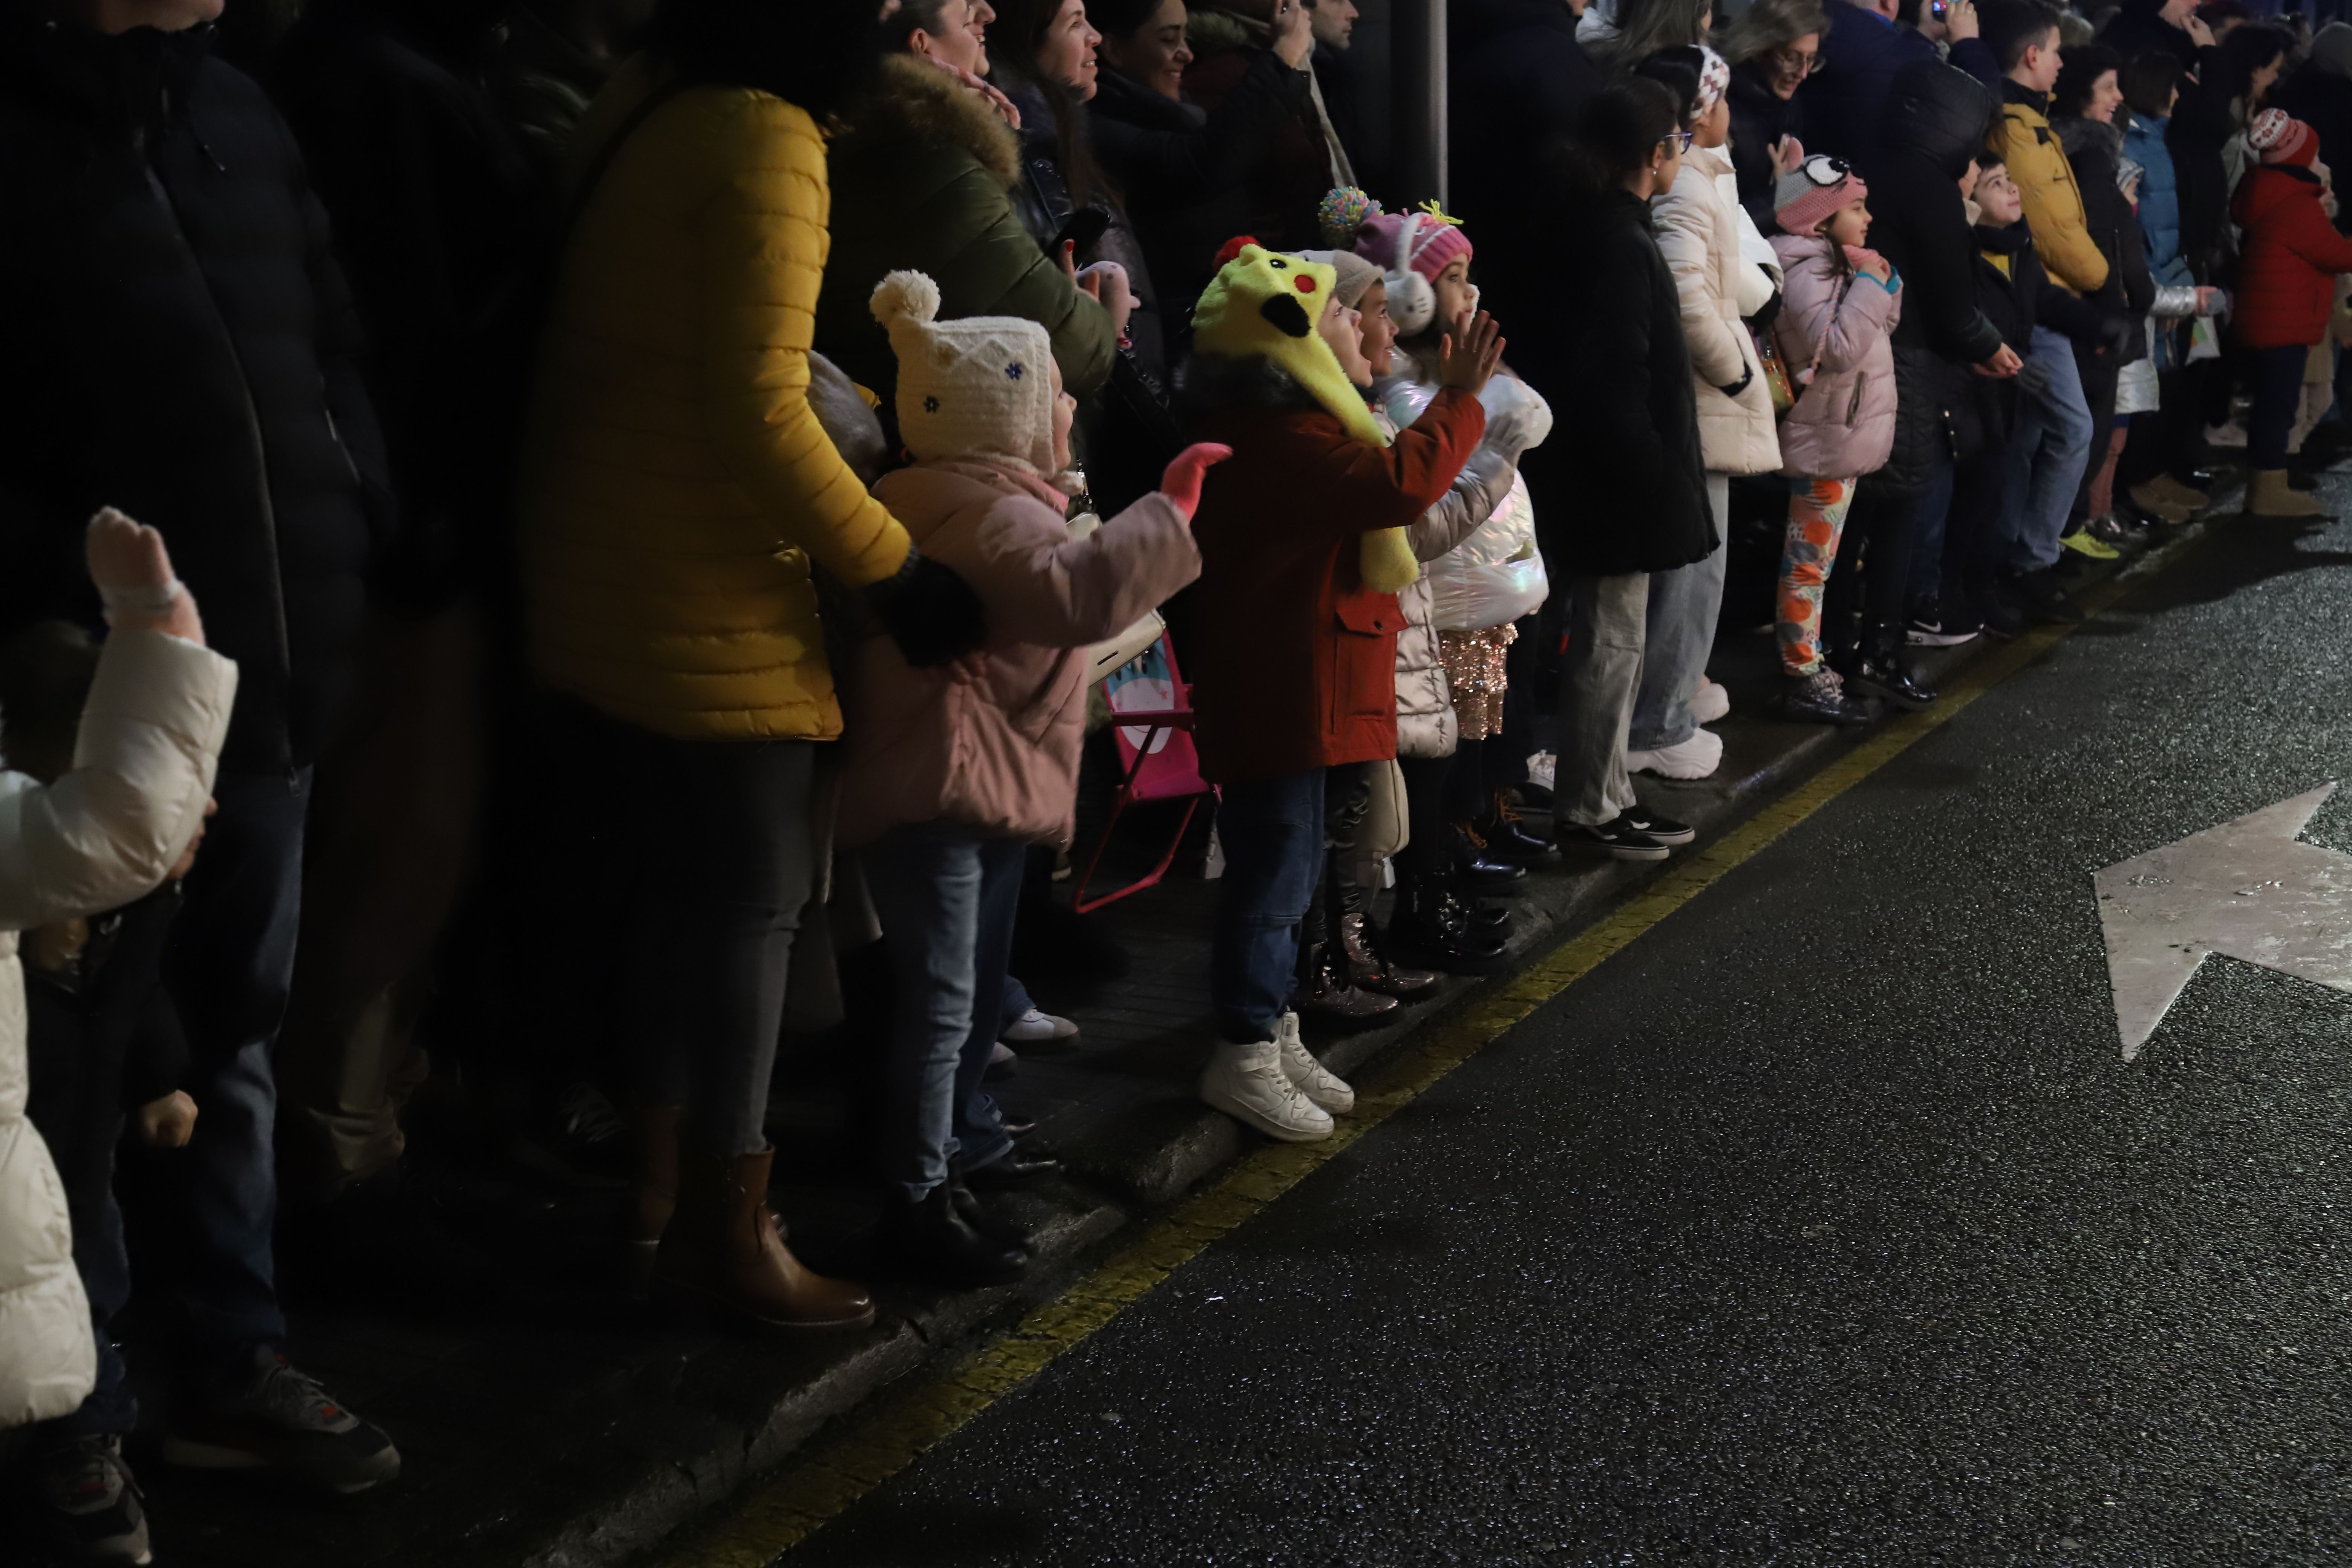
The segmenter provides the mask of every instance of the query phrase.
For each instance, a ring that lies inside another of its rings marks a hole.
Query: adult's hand
[[[1498,366],[1505,342],[1499,334],[1499,329],[1489,313],[1482,311],[1457,331],[1448,332],[1441,342],[1437,379],[1441,387],[1463,389],[1475,394],[1482,391]]]
[[[1950,0],[1946,18],[1948,39],[1953,43],[1979,37],[1980,34],[1979,19],[1973,0]]]
[[[2183,24],[2183,28],[2197,47],[2200,49],[2215,47],[2216,40],[2211,29],[2201,16],[2192,12]]]
[[[1313,47],[1312,12],[1299,0],[1276,0],[1273,23],[1272,50],[1292,69],[1303,69]]]
[[[1803,146],[1799,138],[1793,135],[1785,135],[1771,146],[1771,162],[1776,178],[1793,171],[1802,164],[1805,154]]]
[[[1201,497],[1206,468],[1233,456],[1232,447],[1216,443],[1194,443],[1178,454],[1166,468],[1159,490],[1174,503],[1188,523],[1193,520]]]
[[[111,627],[125,630],[156,630],[203,647],[205,635],[193,594],[176,579],[162,536],[152,528],[139,524],[112,507],[103,508],[89,523],[86,544],[89,569]]]
[[[2018,375],[2023,367],[2023,362],[2011,346],[2004,344],[1995,354],[1971,367],[1976,374],[1990,378],[2005,378]]]

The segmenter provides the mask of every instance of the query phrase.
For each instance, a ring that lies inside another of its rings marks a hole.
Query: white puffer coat
[[[1685,156],[1674,185],[1653,204],[1657,245],[1675,279],[1694,377],[1704,466],[1711,473],[1747,475],[1778,472],[1781,466],[1769,387],[1758,370],[1752,341],[1742,321],[1741,299],[1754,264],[1745,258],[1738,203],[1726,197],[1720,176],[1731,174],[1726,149],[1693,147]],[[1738,383],[1745,375],[1749,379],[1736,399],[1720,389]]]
[[[16,932],[57,921],[96,914],[136,900],[161,884],[197,832],[208,800],[236,685],[236,666],[215,653],[158,632],[123,632],[108,638],[81,721],[74,769],[47,787],[14,773],[0,773],[0,1429],[69,1414],[93,1386],[94,1352],[89,1310],[75,1267],[64,1194],[48,1150],[24,1114],[27,1091],[25,994]]]

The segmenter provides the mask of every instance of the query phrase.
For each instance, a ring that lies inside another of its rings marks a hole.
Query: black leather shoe
[[[949,1185],[955,1210],[967,1225],[984,1237],[1005,1247],[1029,1251],[1029,1237],[1025,1231],[1009,1220],[989,1213],[959,1173],[951,1176]]]
[[[2057,579],[2053,569],[2046,568],[2034,572],[2019,574],[2009,580],[2023,618],[2030,624],[2078,625],[2084,618],[2083,612]]]
[[[1442,977],[1434,971],[1407,967],[1391,962],[1381,950],[1367,915],[1350,912],[1340,917],[1341,943],[1349,979],[1358,989],[1402,1000],[1419,997],[1433,991]]]
[[[877,1247],[884,1265],[906,1276],[929,1283],[961,1289],[1013,1283],[1024,1274],[1029,1259],[1025,1251],[981,1234],[958,1209],[953,1183],[943,1183],[918,1202],[895,1192],[887,1199]]]
[[[1393,996],[1359,987],[1339,965],[1329,944],[1318,942],[1302,950],[1303,972],[1291,1005],[1303,1019],[1344,1032],[1367,1027],[1397,1010],[1399,1003]]]
[[[1916,711],[1931,706],[1938,700],[1939,693],[1913,671],[1905,657],[1900,626],[1889,626],[1874,630],[1845,681],[1857,692],[1880,699],[1904,710]]]
[[[1507,952],[1503,941],[1471,928],[1464,920],[1443,875],[1426,875],[1409,879],[1398,890],[1395,908],[1383,936],[1388,951],[1413,962],[1455,974],[1486,974],[1501,968]]]
[[[1000,1158],[964,1172],[964,1184],[975,1191],[996,1191],[1028,1185],[1061,1172],[1064,1168],[1062,1161],[1051,1155],[1028,1153],[1017,1146]]]

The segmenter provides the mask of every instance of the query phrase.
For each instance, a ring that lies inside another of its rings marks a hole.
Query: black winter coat
[[[1960,364],[1976,363],[1999,351],[2000,336],[1975,304],[1969,212],[1957,183],[1981,145],[1995,99],[1970,76],[1938,61],[1906,67],[1890,94],[1878,147],[1859,164],[1870,190],[1871,245],[1890,261],[1906,281],[1904,309],[1893,339],[1897,346],[1927,349]]]
[[[1896,79],[1906,69],[1945,60],[1935,43],[1913,28],[1896,25],[1859,5],[1832,3],[1828,7],[1832,22],[1820,43],[1819,68],[1800,89],[1808,121],[1807,152],[1830,154],[1857,162],[1868,155],[1885,120]],[[1979,40],[1967,40],[1953,48],[1948,63],[1997,91],[2001,74],[1990,49]]]
[[[1486,300],[1500,321],[1512,323],[1515,363],[1527,342],[1527,322],[1542,309],[1539,297],[1549,289],[1556,216],[1531,196],[1530,180],[1538,180],[1576,126],[1584,104],[1604,83],[1601,70],[1575,40],[1576,16],[1562,0],[1453,0],[1449,11],[1451,203],[1479,246],[1477,269]]]
[[[0,627],[50,615],[92,619],[97,608],[82,561],[85,522],[110,503],[163,531],[179,574],[198,595],[210,645],[239,663],[241,680],[223,765],[237,772],[281,772],[317,757],[348,691],[352,639],[368,597],[367,574],[393,524],[380,437],[358,370],[359,328],[290,132],[253,81],[213,58],[203,29],[167,37],[142,28],[110,39],[16,12],[0,26],[0,208],[9,215],[11,243],[0,247],[0,290],[18,303],[0,329]]]
[[[1538,520],[1548,566],[1568,576],[1609,575],[1670,570],[1706,559],[1719,542],[1706,498],[1691,369],[1675,283],[1655,243],[1647,204],[1621,190],[1547,205],[1560,227],[1547,249],[1558,269],[1552,317],[1528,336],[1543,347],[1535,354],[1514,354],[1517,367],[1554,409],[1555,426],[1530,476]]]
[[[1305,74],[1288,69],[1272,51],[1260,51],[1214,113],[1160,96],[1105,66],[1090,110],[1094,146],[1103,167],[1117,184],[1156,284],[1168,355],[1173,360],[1180,340],[1188,335],[1192,305],[1216,271],[1215,256],[1227,240],[1244,231],[1252,207],[1252,177],[1284,120],[1304,110],[1311,113]]]
[[[1774,214],[1777,178],[1772,161],[1772,146],[1785,136],[1805,137],[1803,94],[1784,100],[1773,91],[1756,60],[1733,66],[1727,95],[1730,106],[1730,152],[1739,200],[1760,233],[1768,237],[1780,232]]]
[[[370,349],[367,374],[408,527],[404,542],[431,554],[411,565],[441,573],[458,556],[475,557],[509,527],[515,444],[537,311],[520,298],[546,231],[531,166],[480,75],[495,22],[490,7],[401,6],[393,0],[313,0],[275,58],[268,85],[293,129],[333,228]]]
[[[2136,213],[2119,187],[2121,131],[2111,125],[2078,117],[2056,121],[2053,130],[2066,153],[2081,193],[2088,234],[2109,264],[2108,278],[2099,290],[2074,303],[2088,308],[2087,331],[2054,327],[2072,336],[2087,400],[2095,415],[2104,408],[2111,416],[2121,366],[2147,353],[2145,320],[2154,297],[2154,284]],[[2064,295],[2066,290],[2052,288],[2050,295]]]
[[[2266,102],[2309,124],[2320,141],[2319,160],[2332,171],[2346,170],[2352,178],[2352,79],[2315,59],[2307,61],[2272,91]],[[2341,202],[2335,222],[2339,233],[2352,233],[2352,204]]]

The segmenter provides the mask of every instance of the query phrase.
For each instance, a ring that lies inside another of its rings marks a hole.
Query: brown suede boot
[[[2287,469],[2254,471],[2251,479],[2246,515],[2260,517],[2316,518],[2327,515],[2315,497],[2293,489]]]
[[[676,1208],[679,1176],[679,1132],[682,1107],[631,1104],[625,1111],[631,1142],[631,1209],[625,1240],[631,1280],[640,1287],[650,1281],[658,1245]]]
[[[697,1149],[682,1153],[677,1209],[660,1239],[655,1275],[667,1286],[691,1292],[765,1326],[790,1329],[858,1329],[871,1324],[877,1315],[870,1297],[863,1287],[817,1275],[806,1269],[785,1246],[782,1226],[765,1202],[773,1151],[734,1156],[713,1155]]]

